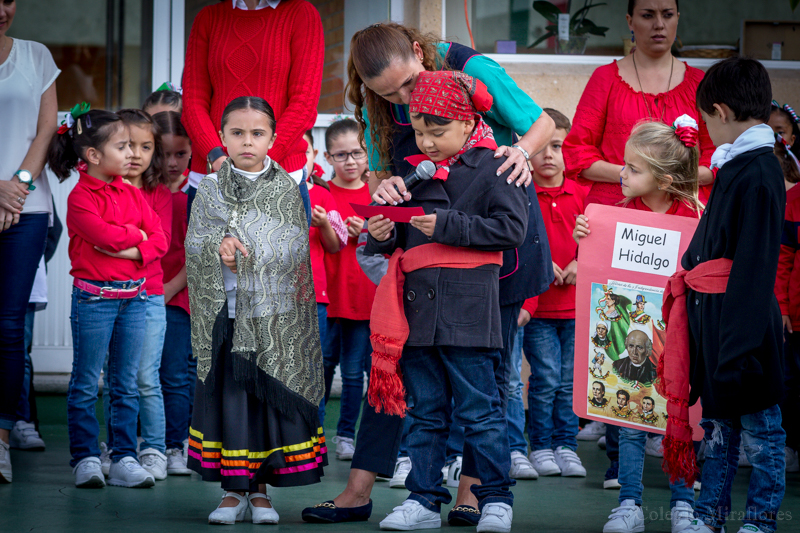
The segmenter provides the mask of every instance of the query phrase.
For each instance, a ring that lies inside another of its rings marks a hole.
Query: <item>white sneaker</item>
[[[576,452],[565,446],[562,446],[554,451],[555,462],[561,471],[561,475],[564,477],[586,477],[587,473],[581,462],[581,461]]]
[[[33,423],[20,420],[16,422],[14,427],[10,433],[10,448],[38,451],[45,451],[45,443],[36,429]]]
[[[752,468],[752,465],[747,457],[743,444],[741,444],[740,449],[739,462],[738,466],[741,468]]]
[[[745,524],[747,525],[743,525],[739,530],[738,533],[765,533],[760,528],[754,525],[750,524]]]
[[[605,435],[605,424],[597,421],[591,421],[582,429],[581,429],[577,435],[577,440],[586,441],[596,441]]]
[[[259,498],[263,498],[271,502],[271,498],[267,495],[263,493],[250,493],[248,496],[249,508],[251,512],[252,524],[279,524],[279,516],[276,510],[272,507],[258,507],[253,505],[253,500]]]
[[[635,505],[634,500],[623,500],[619,507],[613,509],[608,521],[603,528],[603,533],[639,533],[644,532],[645,528],[644,523],[644,516],[641,507]]]
[[[392,513],[388,514],[386,518],[380,522],[380,530],[403,531],[425,529],[436,529],[441,528],[441,515],[427,509],[415,500],[407,499],[399,506],[394,508]]]
[[[78,462],[72,471],[75,476],[75,486],[78,488],[101,488],[105,487],[105,480],[101,468],[101,464],[99,458],[95,457],[87,457]]]
[[[405,481],[411,470],[412,466],[410,458],[406,457],[399,457],[396,463],[393,476],[389,482],[390,488],[405,488]]]
[[[227,497],[232,497],[238,500],[237,506],[233,507],[218,507],[208,516],[208,524],[225,524],[229,525],[243,521],[248,507],[248,498],[233,492],[225,492],[222,497],[223,501]]]
[[[798,452],[787,446],[784,448],[785,456],[785,472],[792,473],[800,471],[800,459],[798,455]]]
[[[529,456],[529,459],[533,466],[540,476],[552,476],[561,474],[561,470],[556,462],[553,450],[547,449],[542,450],[532,451]]]
[[[680,533],[714,533],[714,530],[707,526],[702,520],[696,519],[690,523],[690,525],[683,529]],[[726,533],[726,529],[724,526],[716,533]]]
[[[645,450],[646,455],[659,458],[663,458],[663,436],[656,437],[649,437],[646,439]]]
[[[340,436],[335,436],[332,440],[336,445],[336,459],[344,461],[351,461],[353,457],[355,449],[354,448],[354,439]]]
[[[477,526],[477,533],[489,532],[500,533],[507,533],[511,531],[513,515],[513,510],[509,504],[499,503],[487,503],[483,508],[481,512],[481,517]]]
[[[155,481],[153,475],[147,471],[133,457],[127,456],[112,464],[109,471],[109,477],[108,484],[115,486],[119,486],[131,488],[145,488],[155,486]]]
[[[605,450],[606,448],[606,435],[602,436],[597,440],[597,444],[600,449]]]
[[[526,479],[535,480],[540,476],[526,456],[522,453],[518,451],[512,451],[510,455],[511,463],[511,467],[509,475],[512,479]]]
[[[463,456],[457,456],[454,462],[450,464],[448,470],[446,486],[456,488],[459,486],[462,468]]]
[[[142,467],[153,476],[155,480],[164,480],[167,476],[167,457],[156,449],[148,448],[139,452],[139,461]]]
[[[11,483],[13,478],[12,471],[12,467],[10,457],[9,445],[2,441],[0,441],[0,484],[5,483]]]
[[[167,462],[166,467],[166,471],[168,475],[191,475],[192,470],[187,467],[187,462],[183,455],[183,451],[179,449],[168,449],[166,453]]]
[[[694,509],[688,502],[682,501],[678,501],[675,506],[671,511],[671,533],[680,533],[691,524],[694,519]]]
[[[112,463],[111,454],[113,450],[108,448],[106,442],[101,442],[100,445],[101,454],[100,456],[101,470],[104,476],[108,478],[110,468]]]

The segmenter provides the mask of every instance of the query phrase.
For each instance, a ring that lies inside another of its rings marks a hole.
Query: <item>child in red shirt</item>
[[[154,261],[148,267],[144,287],[148,295],[146,306],[146,334],[138,371],[139,415],[142,441],[139,446],[139,460],[145,470],[151,473],[157,481],[166,479],[166,462],[164,404],[159,375],[159,371],[166,327],[166,316],[164,302],[163,269],[160,261]],[[149,114],[137,109],[124,109],[117,112],[130,130],[133,155],[130,168],[123,180],[140,190],[147,203],[159,217],[167,242],[171,241],[172,223],[172,201],[169,189],[164,185],[163,158],[160,133]],[[101,461],[104,472],[111,466],[110,453],[114,446],[113,432],[109,430],[106,448],[101,456]],[[109,388],[106,376],[103,396],[104,410],[108,422]]]
[[[336,203],[332,196],[324,179],[316,174],[318,166],[314,162],[318,152],[314,147],[312,134],[310,130],[303,136],[308,144],[306,173],[308,177],[306,183],[309,190],[310,204],[312,208],[311,223],[309,230],[309,245],[316,298],[321,343],[324,358],[330,359],[330,347],[327,341],[327,307],[330,302],[327,291],[327,277],[325,267],[325,254],[336,254],[347,245],[348,231],[337,209]],[[324,397],[320,411],[320,425],[324,425]],[[325,393],[331,386],[329,382]]]
[[[325,259],[325,268],[327,276],[327,290],[330,301],[327,309],[329,350],[324,360],[327,398],[336,364],[341,364],[342,384],[341,410],[337,427],[336,445],[337,460],[351,460],[354,452],[355,425],[359,415],[362,399],[364,372],[370,372],[370,356],[371,352],[369,320],[376,287],[362,271],[356,259],[357,241],[365,221],[356,215],[350,204],[368,204],[372,201],[364,178],[367,174],[368,164],[366,151],[359,141],[359,126],[353,119],[343,119],[330,125],[326,131],[326,159],[334,168],[334,176],[329,183],[331,194],[347,226],[348,234],[347,246],[337,254],[326,254]]]
[[[544,109],[557,125],[549,145],[530,159],[534,169],[533,178],[551,249],[555,279],[548,291],[525,303],[520,313],[520,323],[527,323],[524,328],[523,349],[532,371],[529,381],[528,399],[529,413],[530,460],[539,475],[586,476],[586,471],[575,451],[577,447],[578,420],[572,409],[574,354],[576,253],[577,245],[571,238],[575,218],[584,212],[585,191],[573,181],[565,179],[565,167],[561,148],[571,126],[567,117],[554,109]]]
[[[88,105],[75,107],[51,143],[47,159],[51,169],[63,182],[80,160],[87,164],[86,172],[81,171],[79,182],[68,198],[67,226],[70,239],[69,250],[74,280],[71,318],[74,352],[68,399],[68,413],[71,455],[76,487],[105,487],[98,442],[99,427],[95,412],[99,376],[108,353],[111,431],[115,441],[109,475],[109,484],[127,487],[147,487],[155,485],[153,475],[141,467],[136,458],[136,432],[139,397],[136,378],[146,334],[146,291],[143,285],[152,264],[159,261],[167,249],[167,241],[158,216],[137,189],[124,183],[120,176],[129,173],[133,154],[131,147],[131,130],[118,115],[104,111],[88,110]]]
[[[189,475],[192,471],[187,467],[184,455],[184,442],[188,437],[189,424],[196,376],[196,360],[192,357],[190,315],[184,242],[187,230],[187,207],[188,195],[182,190],[188,179],[185,175],[191,153],[191,142],[181,122],[181,115],[174,111],[164,111],[153,115],[153,120],[160,130],[164,157],[164,171],[167,184],[171,193],[172,211],[172,222],[170,246],[161,263],[164,274],[164,295],[166,319],[166,332],[163,342],[159,374],[164,403],[165,431],[165,441],[168,475]]]

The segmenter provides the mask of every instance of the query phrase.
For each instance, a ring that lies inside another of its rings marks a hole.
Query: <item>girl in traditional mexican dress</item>
[[[317,412],[324,388],[317,310],[310,262],[307,218],[296,183],[267,153],[275,140],[273,110],[263,98],[240,96],[227,105],[222,115],[220,137],[230,156],[217,172],[204,177],[196,194],[185,244],[192,327],[192,349],[198,361],[193,417],[190,430],[188,466],[208,481],[220,481],[225,492],[220,506],[209,515],[209,523],[228,524],[243,520],[249,508],[254,523],[277,523],[279,518],[266,493],[266,484],[285,487],[319,483],[327,451]]]

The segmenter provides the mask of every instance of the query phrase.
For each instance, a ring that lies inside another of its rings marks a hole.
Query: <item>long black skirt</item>
[[[222,489],[230,491],[257,491],[257,485],[265,483],[277,487],[297,486],[318,483],[323,475],[323,467],[327,465],[327,449],[322,427],[310,428],[298,411],[296,416],[288,417],[266,402],[247,392],[234,378],[231,350],[232,344],[233,320],[229,320],[223,347],[212,369],[215,374],[211,388],[197,380],[189,439],[188,466],[206,481],[221,481]]]

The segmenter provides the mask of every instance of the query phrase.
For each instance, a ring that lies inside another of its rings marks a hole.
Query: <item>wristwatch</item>
[[[214,161],[221,157],[225,157],[226,155],[222,147],[217,146],[210,151],[207,156],[207,173],[209,174],[213,172],[212,165]]]
[[[35,190],[35,186],[33,184],[33,177],[30,171],[23,169],[19,169],[14,174],[22,184],[26,185],[29,191]]]
[[[526,160],[530,160],[530,156],[528,152],[523,148],[520,145],[516,144],[518,145],[514,145],[511,147],[518,149],[524,156]]]

